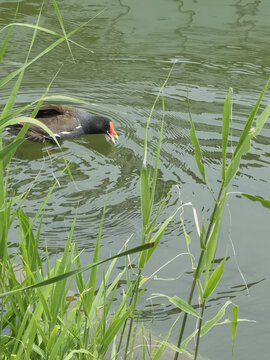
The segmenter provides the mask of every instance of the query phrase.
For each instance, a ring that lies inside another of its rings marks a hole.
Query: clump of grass
[[[224,270],[226,255],[210,276],[210,271],[213,267],[213,263],[217,248],[217,241],[220,222],[230,183],[238,172],[242,156],[246,154],[250,149],[252,139],[259,134],[270,114],[270,105],[267,106],[261,114],[257,117],[254,128],[252,128],[253,123],[263,96],[269,83],[269,78],[248,118],[237,145],[231,157],[227,156],[227,148],[231,109],[231,100],[232,90],[230,90],[224,104],[222,134],[222,154],[221,177],[221,185],[216,198],[206,178],[206,170],[202,161],[202,153],[196,136],[195,129],[190,112],[189,114],[191,142],[195,149],[195,158],[197,165],[199,171],[212,196],[214,196],[214,207],[210,217],[208,227],[202,226],[200,233],[200,241],[201,251],[198,263],[194,270],[192,283],[188,300],[189,306],[192,301],[196,286],[201,304],[201,310],[198,328],[193,335],[197,337],[194,359],[197,359],[200,339],[208,331],[219,321],[224,314],[224,310],[232,302],[228,302],[222,307],[214,318],[203,325],[204,313],[207,302],[220,281]],[[180,329],[180,333],[177,346],[181,349],[181,347],[185,347],[192,337],[183,342],[183,335],[185,330],[188,313],[185,312]],[[232,309],[233,314],[232,325],[232,350],[234,345],[236,331],[236,327],[238,320],[238,307],[234,303]],[[190,239],[184,230],[187,242],[189,245]],[[173,359],[177,360],[178,356],[178,351]],[[265,204],[265,200],[261,199],[260,201]]]
[[[57,260],[54,266],[50,266],[48,251],[46,251],[46,271],[44,271],[39,253],[39,240],[42,229],[42,211],[57,183],[52,186],[31,223],[22,209],[29,192],[10,198],[8,196],[8,166],[17,148],[25,141],[24,136],[31,122],[43,127],[52,137],[52,133],[34,118],[43,101],[51,99],[48,94],[52,81],[41,98],[26,106],[14,111],[15,98],[27,68],[41,57],[53,49],[63,41],[67,41],[69,47],[70,36],[81,28],[77,28],[70,33],[66,33],[57,3],[53,2],[64,36],[39,26],[41,11],[35,25],[14,23],[9,26],[9,31],[0,52],[2,60],[14,26],[25,26],[33,28],[33,35],[24,65],[1,80],[0,87],[2,88],[15,78],[15,84],[0,117],[0,220],[2,225],[0,231],[0,281],[1,293],[0,348],[4,358],[14,357],[19,358],[64,358],[69,359],[75,356],[82,358],[103,358],[112,345],[112,358],[117,357],[115,345],[116,335],[134,311],[135,303],[132,299],[138,282],[128,281],[128,287],[115,314],[108,316],[119,281],[123,275],[128,273],[128,266],[110,282],[110,275],[117,258],[150,249],[154,244],[149,242],[122,252],[104,260],[99,260],[102,224],[105,206],[92,263],[88,265],[81,266],[76,244],[72,239],[75,221],[72,227],[61,259]],[[29,58],[38,30],[57,36],[59,39],[29,62]],[[18,221],[20,232],[20,242],[15,256],[8,254],[7,241],[9,229],[13,221]],[[2,132],[5,127],[18,122],[25,122],[26,124],[16,138],[3,148],[2,142]],[[112,263],[104,274],[103,279],[95,294],[97,269],[102,264],[109,261]],[[75,280],[79,297],[72,296],[70,300],[67,300],[71,285]],[[35,105],[31,117],[20,116],[21,112]],[[14,266],[17,262],[21,263],[20,276],[19,280]],[[86,282],[83,277],[82,273],[91,269],[91,274]],[[83,101],[58,95],[58,99],[82,102]],[[66,159],[63,172],[68,172],[72,178]],[[39,223],[36,236],[33,227],[39,219]],[[14,210],[14,204],[20,202]]]

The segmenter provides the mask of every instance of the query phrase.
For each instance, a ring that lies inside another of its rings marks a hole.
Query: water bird
[[[47,126],[53,133],[57,140],[79,136],[85,134],[107,134],[111,140],[115,143],[115,138],[118,139],[118,136],[114,128],[114,125],[111,119],[100,115],[91,114],[84,110],[74,107],[62,105],[48,104],[40,107],[40,108],[35,117],[37,119]],[[45,140],[53,140],[46,131],[36,124],[30,124],[29,128],[25,136],[29,140],[41,143],[45,142]],[[17,123],[19,124],[10,125],[6,128],[12,134],[17,135],[25,123]]]

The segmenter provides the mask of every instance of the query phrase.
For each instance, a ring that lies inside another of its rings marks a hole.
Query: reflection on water
[[[63,153],[51,143],[43,145],[26,141],[17,151],[9,170],[11,192],[17,194],[27,191],[30,184],[34,183],[23,208],[32,219],[51,187],[57,180],[57,185],[44,210],[43,229],[40,246],[47,244],[51,255],[60,254],[65,244],[71,224],[76,216],[75,235],[79,249],[83,251],[82,262],[87,263],[95,245],[104,201],[107,196],[107,206],[102,238],[102,258],[116,253],[131,235],[130,246],[139,245],[141,221],[139,175],[141,169],[145,125],[155,98],[173,63],[177,61],[163,94],[165,101],[165,122],[158,176],[155,209],[170,190],[171,197],[160,218],[160,223],[179,205],[179,193],[175,185],[179,185],[183,202],[192,202],[199,215],[199,222],[206,224],[213,205],[212,198],[203,184],[195,164],[193,148],[190,144],[187,89],[192,116],[203,153],[208,180],[216,193],[220,184],[222,114],[224,100],[230,87],[234,87],[232,129],[229,138],[228,154],[232,153],[245,122],[270,73],[269,60],[269,28],[270,8],[266,0],[258,1],[231,0],[227,2],[199,1],[152,0],[148,2],[103,0],[94,4],[84,0],[74,6],[74,1],[68,0],[59,5],[68,32],[80,25],[105,8],[103,12],[73,37],[74,41],[93,51],[92,53],[71,43],[74,61],[64,43],[33,64],[26,72],[16,100],[16,107],[33,101],[41,96],[58,70],[63,65],[50,90],[50,94],[72,96],[99,105],[98,110],[113,119],[120,140],[114,145],[103,135],[92,135],[66,140],[61,143]],[[268,354],[266,336],[268,328],[263,312],[270,294],[265,285],[269,250],[267,216],[264,209],[232,194],[228,199],[219,240],[220,251],[230,255],[222,283],[208,308],[210,316],[214,316],[219,305],[232,297],[242,310],[242,317],[256,318],[259,335],[249,327],[242,326],[238,339],[239,359],[254,359],[257,353]],[[244,158],[238,175],[232,184],[231,191],[241,191],[269,198],[270,129],[269,122],[260,136],[255,139],[251,153]],[[191,277],[189,261],[181,257],[181,262],[173,262],[161,271],[160,277],[177,279],[173,281],[153,281],[144,299],[153,292],[174,296],[177,288],[182,298],[187,298]],[[32,33],[31,29],[14,27],[0,71],[2,77],[19,68],[24,62]],[[161,250],[147,267],[146,273],[151,274],[162,264],[187,249],[178,218],[168,227],[160,245]],[[144,319],[157,318],[158,331],[166,332],[176,310],[171,304],[156,302],[144,312]],[[219,327],[217,334],[202,342],[202,350],[209,358],[227,359],[231,356],[230,347],[224,346],[220,352],[220,336],[227,336],[226,329]],[[162,107],[159,103],[153,114],[148,135],[149,163],[155,154],[162,117]],[[21,2],[17,22],[35,23],[41,5],[36,2]],[[52,4],[46,1],[40,25],[61,32]],[[198,245],[192,212],[187,208],[184,215],[187,230],[192,238],[192,253],[198,255]],[[0,25],[12,22],[16,4],[9,0],[0,4]],[[231,248],[229,237],[235,242],[238,263],[250,287],[251,296],[247,299]],[[39,34],[31,58],[55,41],[55,37]],[[0,94],[0,107],[6,104],[12,83],[8,83]],[[11,229],[10,248],[16,250],[17,229]],[[63,155],[69,164],[75,182],[65,173],[61,174],[65,166]],[[269,91],[262,101],[262,108],[269,104]],[[13,138],[5,133],[5,144]],[[91,105],[92,112],[98,109]]]
[[[61,150],[65,153],[68,149],[64,143],[60,141],[61,151],[56,144],[50,143],[48,140],[45,144],[41,144],[26,140],[22,146],[16,151],[15,157],[19,159],[26,160],[34,160],[41,159],[47,156],[62,152]],[[105,139],[105,135],[86,135],[80,137],[80,139],[76,139],[77,143],[81,146],[108,157],[112,155],[113,149],[113,144]]]

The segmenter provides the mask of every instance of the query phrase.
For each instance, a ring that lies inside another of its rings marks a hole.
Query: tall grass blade
[[[8,43],[8,41],[12,31],[12,25],[8,32],[3,43],[3,44],[0,49],[0,62],[1,62],[3,57],[5,53],[6,47]],[[19,7],[19,3],[18,1],[15,13],[14,20],[16,19],[18,13]],[[0,31],[1,32],[3,29],[0,30]]]
[[[197,165],[199,171],[203,179],[207,185],[208,187],[208,183],[206,178],[204,164],[203,166],[202,159],[203,159],[202,152],[200,147],[199,142],[196,135],[195,128],[191,115],[190,111],[189,111],[190,131],[190,137],[191,143],[193,146],[195,150],[195,158]],[[189,98],[188,100],[188,107],[189,105]],[[188,94],[187,97],[188,99]]]
[[[253,137],[258,136],[260,132],[264,126],[264,125],[266,121],[270,115],[270,105],[268,105],[264,110],[258,117],[256,120],[256,126],[254,132],[252,133]]]
[[[21,72],[15,84],[7,102],[3,110],[1,115],[1,119],[8,116],[12,111],[13,105],[14,107],[15,98],[19,89],[24,73],[25,72]]]
[[[221,217],[223,212],[224,206],[226,199],[226,192],[227,194],[226,190],[219,204],[216,206],[216,210],[212,217],[213,219],[213,227],[212,232],[209,237],[206,245],[205,264],[205,284],[207,281],[209,272],[216,250],[218,234],[220,222]]]
[[[51,322],[51,327],[52,327],[56,326],[57,316],[59,312],[61,303],[65,298],[65,293],[67,292],[66,285],[66,281],[62,281],[55,283],[55,284],[54,288],[50,297],[50,309],[52,321]],[[75,225],[76,219],[74,219],[72,226],[70,230],[67,242],[65,246],[64,252],[59,265],[57,268],[57,274],[61,274],[65,272],[68,272],[71,268],[72,263],[71,260],[71,255],[68,260],[68,255],[69,251],[72,255],[73,249],[72,247],[71,249],[71,242]]]
[[[161,238],[167,227],[176,214],[177,212],[180,208],[178,208],[171,216],[166,219],[160,227],[159,229],[151,239],[151,242],[153,245],[149,250],[144,253],[141,253],[139,257],[138,265],[139,269],[143,269],[146,264],[152,255],[158,244]]]
[[[141,204],[142,220],[143,226],[145,229],[147,225],[149,220],[150,212],[150,191],[149,180],[146,166],[143,165],[143,167],[141,171],[140,179],[141,199]]]
[[[241,159],[243,155],[247,153],[250,149],[251,143],[251,139],[259,134],[270,114],[270,105],[268,105],[256,120],[256,125],[255,129],[250,129],[251,123],[249,127],[249,131],[247,133],[244,128],[244,130],[242,134],[237,147],[237,151],[235,150],[233,157],[227,168],[225,176],[225,186],[228,186],[231,181],[238,171],[240,164]],[[259,105],[258,100],[255,107],[258,109]],[[261,99],[263,93],[262,93],[259,99]],[[245,131],[245,137],[242,136]],[[251,121],[249,117],[248,122]],[[239,144],[241,139],[241,146]],[[254,108],[252,112],[255,112]],[[266,84],[268,85],[269,80]],[[253,121],[253,116],[252,119]]]
[[[56,1],[54,0],[53,0],[53,4],[55,11],[56,14],[62,30],[67,44],[69,50],[72,58],[74,61],[74,59],[70,46],[67,35],[65,29],[62,17],[60,12]]]
[[[223,182],[225,179],[226,159],[226,154],[227,146],[229,131],[230,118],[231,110],[231,96],[232,90],[230,89],[225,101],[224,106],[223,112],[222,129],[222,178]]]
[[[104,336],[102,343],[101,354],[101,358],[103,358],[105,354],[108,349],[114,338],[130,315],[131,311],[131,308],[128,308],[126,312],[120,317],[115,317],[109,326]]]
[[[159,133],[159,139],[157,148],[156,153],[155,165],[153,175],[152,182],[151,197],[150,204],[151,208],[150,209],[150,213],[152,212],[152,208],[153,206],[155,193],[156,185],[157,180],[158,166],[160,155],[161,146],[162,142],[163,131],[165,115],[165,108],[164,99],[162,96],[162,119],[160,128]]]
[[[258,99],[249,116],[243,131],[240,137],[239,141],[233,155],[234,158],[236,156],[245,141],[245,140],[248,135],[252,125],[252,123],[257,112],[263,96],[267,88],[270,81],[270,78],[269,78],[264,87]]]
[[[233,317],[231,326],[231,330],[232,346],[232,355],[234,358],[234,349],[236,333],[238,317],[238,306],[234,304],[232,309]]]
[[[95,292],[96,284],[96,279],[98,268],[98,266],[95,266],[91,271],[89,282],[87,286],[90,290],[85,295],[85,301],[88,305],[88,312],[90,311],[92,304]],[[105,200],[102,215],[99,226],[99,230],[96,244],[93,259],[93,263],[98,263],[99,259],[100,246],[101,242],[101,236],[103,223],[105,215],[107,198],[105,198]]]
[[[75,316],[77,311],[76,307],[74,308],[73,308],[64,324],[63,328],[62,328],[60,333],[58,335],[56,342],[55,342],[50,354],[50,359],[57,359],[57,355],[63,345],[63,341],[67,335],[71,326],[73,320]]]
[[[2,61],[2,59],[5,53],[6,47],[8,43],[8,41],[12,31],[12,26],[9,30],[9,31],[6,36],[4,41],[0,49],[0,61]]]

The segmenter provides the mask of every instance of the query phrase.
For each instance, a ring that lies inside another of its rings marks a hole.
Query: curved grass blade
[[[6,124],[0,125],[0,130],[10,125],[13,125],[19,123],[28,123],[32,124],[37,125],[40,127],[49,134],[58,146],[60,149],[60,145],[52,131],[43,123],[40,121],[36,119],[24,116],[13,119],[9,120],[5,123]]]
[[[7,25],[2,28],[1,27],[0,33],[7,28],[15,26],[21,27],[25,27],[41,31],[49,34],[52,35],[62,38],[64,38],[63,35],[60,34],[54,31],[37,25],[22,23],[15,23],[15,22]]]
[[[251,194],[242,193],[242,197],[243,196],[249,199],[250,200],[255,202],[256,201],[260,202],[262,206],[264,206],[266,208],[270,209],[270,200],[266,200],[261,197],[257,196],[249,195]]]

